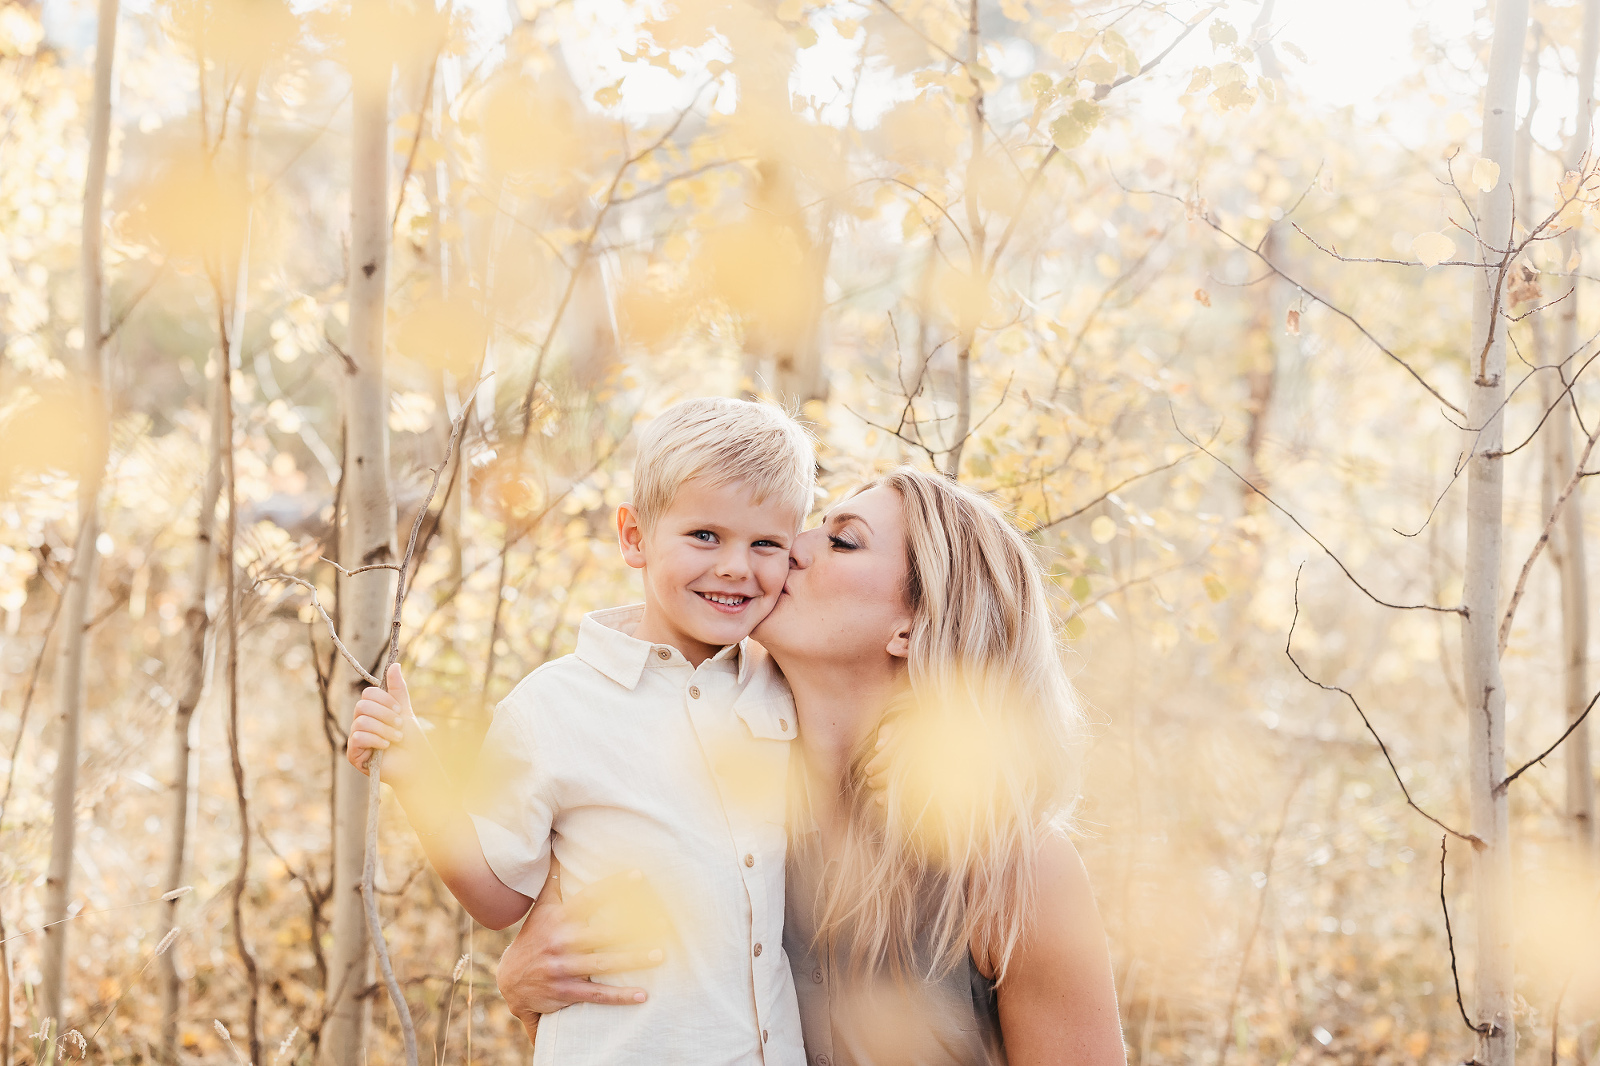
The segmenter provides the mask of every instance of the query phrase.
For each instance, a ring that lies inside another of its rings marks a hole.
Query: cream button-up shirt
[[[590,613],[580,624],[576,652],[534,670],[499,704],[485,739],[472,815],[488,864],[505,885],[537,897],[555,856],[560,865],[563,899],[599,901],[595,925],[630,936],[639,947],[663,947],[665,960],[655,968],[606,976],[607,982],[647,989],[644,1005],[575,1004],[541,1019],[535,1043],[534,1066],[641,1064],[804,1066],[804,1054],[794,988],[783,945],[786,832],[784,822],[789,740],[798,735],[792,696],[764,650],[748,641],[728,647],[695,668],[673,647],[631,637],[644,611],[640,605]]]

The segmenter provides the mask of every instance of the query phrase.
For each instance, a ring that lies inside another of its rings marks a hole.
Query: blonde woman
[[[1085,870],[1063,827],[1076,792],[1073,755],[1082,719],[1062,667],[1037,562],[1027,542],[988,501],[937,476],[902,468],[851,495],[793,544],[789,578],[776,606],[754,633],[781,667],[794,694],[801,736],[793,749],[786,946],[794,973],[808,1060],[813,1066],[1100,1066],[1125,1062],[1107,946]],[[636,990],[586,980],[633,967],[630,953],[583,954],[584,936],[556,905],[541,903],[501,962],[500,985],[514,1011],[525,1017],[577,1001],[630,1004]]]

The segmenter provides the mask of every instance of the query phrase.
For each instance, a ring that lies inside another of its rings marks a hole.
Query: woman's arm
[[[559,890],[559,869],[553,865],[550,879],[513,941],[501,957],[496,974],[497,985],[511,1012],[522,1021],[531,1040],[539,1017],[578,1002],[620,1005],[643,1003],[647,997],[645,990],[590,981],[591,976],[658,966],[664,955],[660,949],[613,951],[584,924],[590,913],[587,893],[564,905]]]
[[[1125,1066],[1126,1060],[1107,941],[1084,866],[1072,843],[1064,835],[1050,834],[1041,848],[1037,869],[1038,891],[1027,934],[1013,953],[1005,981],[999,987],[999,1007],[1002,1035],[1010,1066]]]

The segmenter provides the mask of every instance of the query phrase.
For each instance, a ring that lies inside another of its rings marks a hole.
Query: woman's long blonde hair
[[[1077,754],[1084,716],[1064,669],[1038,561],[1029,541],[985,498],[942,477],[902,467],[871,484],[895,489],[903,503],[909,568],[905,594],[913,616],[905,689],[885,714],[889,771],[882,804],[866,784],[862,769],[875,753],[876,731],[870,732],[853,759],[844,792],[849,821],[837,854],[838,864],[821,888],[818,936],[831,948],[827,955],[858,968],[935,978],[963,962],[970,943],[1000,981],[1023,934],[1035,891],[1036,856],[1042,836],[1065,825],[1077,793]]]

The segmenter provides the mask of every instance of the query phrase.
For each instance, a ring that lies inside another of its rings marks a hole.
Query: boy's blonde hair
[[[641,432],[634,468],[633,506],[642,529],[649,530],[671,504],[682,485],[695,478],[715,488],[736,482],[748,485],[757,504],[772,499],[793,509],[797,526],[812,510],[815,472],[814,444],[804,428],[775,405],[721,397],[706,397],[678,402],[651,421]]]

